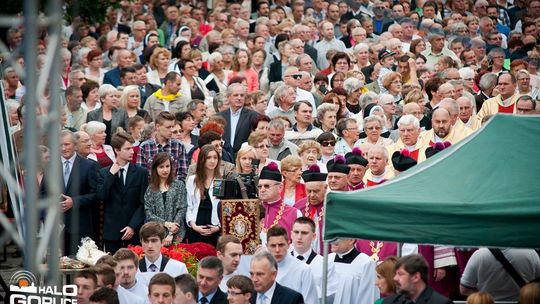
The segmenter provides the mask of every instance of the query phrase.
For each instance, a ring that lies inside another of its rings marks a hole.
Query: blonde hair
[[[256,145],[264,140],[268,138],[266,133],[262,131],[256,131],[251,133],[248,139],[248,144],[253,147],[256,148]]]
[[[293,167],[297,167],[301,168],[302,166],[302,161],[300,157],[293,155],[288,155],[288,156],[281,160],[281,170],[283,171],[287,171],[291,169]]]
[[[383,81],[383,87],[388,90],[389,90],[391,83],[397,79],[402,80],[402,78],[400,74],[396,72],[391,72],[384,76]]]
[[[127,101],[129,93],[135,91],[139,93],[139,101],[140,99],[140,92],[138,86],[134,85],[129,85],[125,87],[124,87],[122,91],[122,94],[120,100],[120,105],[123,109],[127,110]],[[137,106],[137,109],[140,109],[140,106]]]
[[[316,149],[317,157],[318,159],[321,155],[321,145],[317,142],[313,140],[304,140],[298,147],[298,155],[302,155],[302,154],[310,149]]]
[[[153,69],[157,69],[157,62],[159,55],[164,54],[168,59],[169,61],[171,58],[171,52],[166,49],[167,48],[157,47],[152,53],[149,63],[151,68]]]
[[[255,148],[249,145],[247,145],[243,147],[237,152],[236,161],[236,169],[237,173],[242,173],[243,170],[242,169],[240,161],[241,157],[251,152],[253,152],[254,158],[257,158],[257,154]]]
[[[492,296],[489,293],[485,292],[476,292],[474,293],[473,293],[467,297],[466,304],[494,304],[494,300]]]

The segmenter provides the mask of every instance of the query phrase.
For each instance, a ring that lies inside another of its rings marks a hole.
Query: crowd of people
[[[11,66],[2,66],[3,94],[17,157],[23,158],[24,112],[35,111],[38,122],[43,122],[57,102],[61,103],[60,120],[61,180],[46,180],[49,159],[48,130],[43,130],[39,140],[41,157],[36,178],[44,198],[51,183],[62,183],[63,254],[75,255],[80,238],[91,237],[110,255],[90,270],[80,272],[75,280],[79,288],[78,303],[185,303],[319,303],[323,295],[323,233],[326,194],[330,191],[353,191],[376,186],[479,131],[494,114],[533,115],[539,113],[540,85],[540,1],[514,0],[513,5],[501,0],[394,1],[370,0],[333,1],[311,0],[206,1],[196,0],[161,1],[143,0],[120,1],[99,24],[79,17],[63,24],[60,73],[48,81],[62,90],[61,101],[51,101],[47,90],[38,93],[38,108],[28,110],[25,105],[25,79]],[[527,302],[540,289],[540,283],[528,283],[540,277],[540,257],[533,249],[498,250],[405,244],[372,240],[338,239],[331,244],[328,269],[327,300],[331,303],[446,303],[469,296],[470,303],[491,303],[495,300]],[[258,175],[257,191],[261,207],[261,247],[254,256],[244,256],[240,240],[222,232],[221,203],[214,190],[216,179],[230,178],[234,174]],[[181,242],[203,242],[216,246],[219,255],[200,260],[196,279],[190,276],[183,263],[162,257],[159,248]],[[5,37],[8,61],[23,67],[24,27],[8,28]],[[37,48],[37,75],[43,71],[49,39],[46,29],[41,31]],[[139,261],[128,245],[142,244],[146,256]]]

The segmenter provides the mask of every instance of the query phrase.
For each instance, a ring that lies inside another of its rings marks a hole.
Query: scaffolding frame
[[[61,92],[58,83],[60,72],[60,45],[62,38],[63,10],[61,0],[48,0],[44,16],[39,14],[37,0],[23,0],[23,16],[0,16],[0,26],[13,27],[24,26],[23,44],[13,52],[0,40],[0,51],[6,62],[12,66],[24,81],[26,89],[23,133],[24,143],[24,154],[19,156],[25,169],[24,180],[34,181],[40,156],[38,149],[42,132],[47,134],[50,151],[50,162],[45,173],[45,178],[50,181],[61,181],[60,158],[60,126]],[[24,270],[43,278],[46,285],[60,285],[59,260],[59,248],[61,248],[61,213],[59,201],[62,192],[60,182],[49,183],[46,197],[40,197],[37,183],[25,182],[23,190],[20,185],[14,163],[7,164],[3,163],[0,167],[0,176],[8,187],[16,223],[11,223],[4,213],[0,213],[0,226],[4,232],[0,236],[0,247],[11,239],[24,253]],[[38,35],[40,27],[47,27],[48,34],[45,64],[38,76],[37,71],[37,55]],[[28,109],[36,109],[41,98],[47,89],[49,93],[48,115],[37,120],[36,112]],[[45,211],[41,235],[38,239],[38,230],[40,223],[40,210]],[[16,63],[16,59],[22,52],[25,64],[24,70]],[[5,142],[11,142],[10,153],[14,153],[12,138],[5,138]]]

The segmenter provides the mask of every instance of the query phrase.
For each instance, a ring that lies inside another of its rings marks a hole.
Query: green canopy
[[[448,245],[540,248],[540,116],[521,116],[497,115],[480,131],[393,179],[379,186],[354,192],[328,193],[324,239],[329,240],[338,237],[346,237],[375,240]]]

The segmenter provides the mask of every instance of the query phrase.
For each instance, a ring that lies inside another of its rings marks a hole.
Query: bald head
[[[443,83],[439,88],[437,92],[438,92],[441,99],[447,98],[451,98],[454,94],[455,92],[454,87],[452,84],[448,83]]]
[[[410,102],[412,103],[405,104],[403,107],[403,110],[404,114],[407,114],[416,116],[416,114],[420,113],[421,109],[418,103],[414,102]]]

